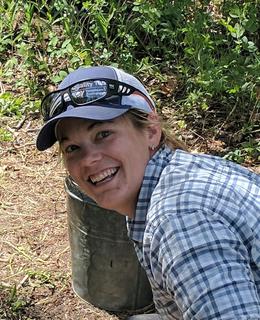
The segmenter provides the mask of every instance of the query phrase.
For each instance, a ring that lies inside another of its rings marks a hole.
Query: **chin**
[[[104,202],[98,202],[97,200],[98,205],[103,208],[108,210],[115,211],[120,214],[126,216],[128,215],[127,211],[129,210],[126,210],[121,206],[114,204],[114,205],[110,203]]]
[[[119,213],[120,213],[120,211],[119,207],[110,203],[111,204],[104,203],[102,206],[107,209],[110,210],[115,211]]]
[[[115,207],[113,204],[112,205],[110,201],[103,201],[99,199],[95,199],[93,198],[99,206],[105,209],[112,210],[116,211]]]

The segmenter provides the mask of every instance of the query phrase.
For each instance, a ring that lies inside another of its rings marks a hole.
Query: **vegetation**
[[[105,0],[87,1],[47,0],[33,1],[11,0],[0,0],[0,115],[21,118],[24,114],[37,113],[42,96],[67,75],[69,71],[81,65],[112,64],[135,74],[145,82],[162,112],[168,109],[167,114],[174,117],[179,130],[190,130],[198,136],[210,137],[221,141],[225,146],[223,153],[228,158],[241,163],[245,161],[259,161],[260,145],[259,139],[260,79],[260,27],[260,0],[211,0],[179,0],[175,1],[163,0]],[[10,139],[10,134],[0,131],[0,140]]]

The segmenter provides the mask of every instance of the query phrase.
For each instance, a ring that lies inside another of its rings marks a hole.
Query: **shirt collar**
[[[146,218],[147,212],[149,208],[150,201],[153,191],[157,184],[159,180],[161,173],[170,160],[174,151],[167,146],[163,146],[155,153],[149,161],[147,165],[143,179],[142,185],[139,194],[136,208],[135,217],[132,219],[127,217],[128,234],[131,239],[138,242],[142,242],[144,232],[146,223]]]

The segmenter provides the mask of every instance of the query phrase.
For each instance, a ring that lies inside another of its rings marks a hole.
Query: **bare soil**
[[[68,238],[64,183],[65,172],[60,164],[58,164],[57,150],[38,152],[35,147],[35,138],[38,130],[37,124],[41,123],[27,118],[23,124],[12,123],[11,119],[1,119],[1,126],[10,131],[14,137],[13,141],[1,143],[0,148],[0,320],[13,319],[78,319],[87,319],[91,320],[106,319],[120,319],[115,316],[97,308],[77,297],[73,291],[71,285],[70,248]]]

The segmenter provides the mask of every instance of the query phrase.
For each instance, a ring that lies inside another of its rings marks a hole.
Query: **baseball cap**
[[[91,120],[103,121],[113,119],[122,115],[131,109],[136,109],[148,113],[155,112],[155,106],[153,101],[148,92],[141,82],[134,76],[120,69],[110,66],[95,66],[93,67],[81,67],[74,71],[68,74],[58,87],[57,95],[60,97],[63,91],[72,86],[85,80],[100,79],[112,80],[129,86],[133,88],[132,93],[127,95],[121,94],[116,94],[110,97],[95,101],[84,105],[84,103],[77,106],[71,101],[66,101],[66,109],[61,112],[57,115],[49,119],[43,126],[37,136],[36,145],[37,149],[41,151],[45,150],[52,146],[57,140],[55,133],[55,127],[58,121],[65,118],[81,118]]]

